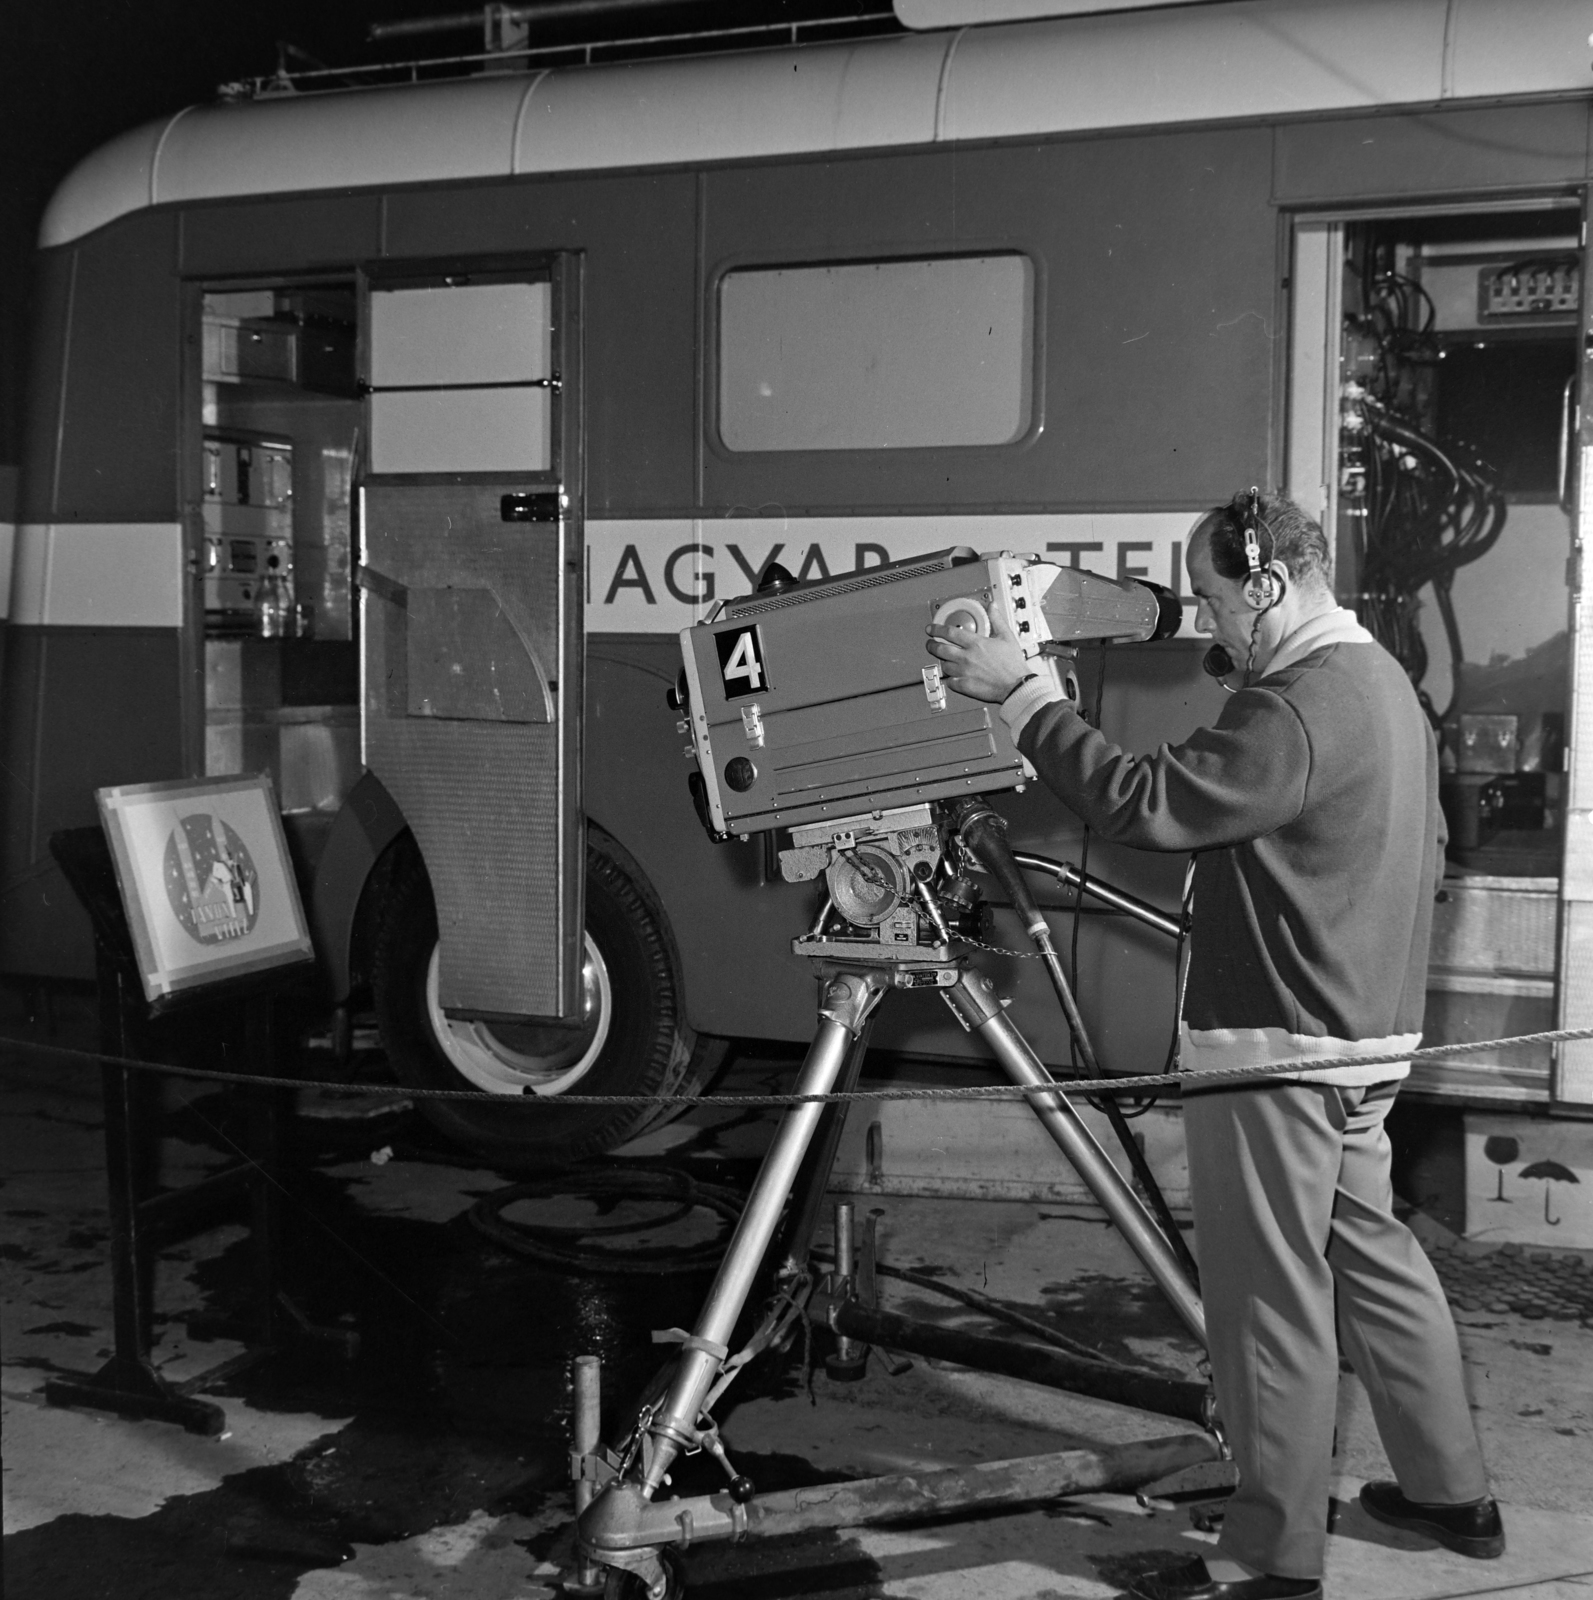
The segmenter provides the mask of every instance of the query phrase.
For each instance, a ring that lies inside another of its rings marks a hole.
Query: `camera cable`
[[[1005,819],[981,798],[970,797],[951,802],[948,809],[958,837],[1001,885],[1040,953],[1072,1037],[1076,1057],[1088,1078],[1101,1079],[1105,1075],[1097,1059],[1076,1000],[1051,937],[1050,930],[1007,842]],[[1198,1269],[1139,1144],[1114,1099],[1091,1098],[1089,1104],[1106,1116],[1168,1244],[1193,1283],[1198,1286]]]
[[[1091,726],[1099,731],[1104,697],[1107,641],[1103,639],[1098,645],[1093,703],[1088,721]],[[1077,991],[1078,983],[1082,891],[1075,896],[1070,945],[1070,971],[1073,987]],[[1086,822],[1083,827],[1080,852],[1080,872],[1081,882],[1087,877],[1091,834],[1089,826]]]

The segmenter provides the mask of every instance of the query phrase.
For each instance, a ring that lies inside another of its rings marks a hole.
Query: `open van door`
[[[563,256],[517,270],[372,271],[362,283],[362,374],[367,400],[361,521],[363,759],[408,819],[429,875],[438,918],[434,1003],[449,1020],[575,1022],[581,1014],[584,859],[582,795],[582,487],[578,257]]]
[[[1593,410],[1585,398],[1593,394],[1593,304],[1588,291],[1588,197],[1584,194],[1580,241],[1579,357],[1575,383],[1567,385],[1563,493],[1572,513],[1573,554],[1570,562],[1571,712],[1566,754],[1566,829],[1560,924],[1561,970],[1557,1026],[1571,1031],[1593,1026],[1593,570],[1588,543],[1593,539]],[[1562,1043],[1556,1048],[1552,1100],[1579,1108],[1593,1105],[1593,1040]]]
[[[1593,1026],[1593,598],[1586,549],[1593,518],[1593,422],[1584,405],[1592,323],[1585,287],[1586,228],[1575,198],[1564,192],[1483,201],[1363,208],[1294,218],[1290,264],[1287,483],[1295,499],[1331,531],[1338,594],[1406,667],[1440,735],[1442,795],[1449,834],[1446,876],[1435,905],[1424,1034],[1427,1044],[1475,1042]],[[1539,1042],[1414,1063],[1411,1090],[1468,1105],[1583,1107],[1593,1102],[1593,1044]]]

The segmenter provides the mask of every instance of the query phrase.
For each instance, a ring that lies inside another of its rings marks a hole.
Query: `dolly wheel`
[[[685,1586],[675,1557],[669,1551],[659,1551],[659,1558],[667,1579],[663,1595],[651,1596],[645,1582],[634,1573],[611,1567],[606,1569],[604,1600],[684,1600]]]

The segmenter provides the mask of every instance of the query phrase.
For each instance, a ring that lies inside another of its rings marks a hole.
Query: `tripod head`
[[[974,875],[979,868],[994,874],[1030,925],[1044,923],[1005,842],[1005,822],[981,796],[869,812],[792,830],[793,848],[780,852],[782,875],[790,883],[823,879],[828,894],[808,936],[796,942],[799,953],[862,960],[946,962],[956,939],[973,937],[982,894]]]
[[[977,905],[977,890],[967,881],[943,803],[924,803],[885,811],[869,812],[792,830],[793,848],[779,852],[782,874],[789,883],[824,878],[827,895],[816,922],[799,946],[809,945],[808,953],[888,960],[946,961],[954,928]]]
[[[1043,956],[1050,946],[1049,930],[1024,874],[1032,870],[1176,940],[1188,935],[1188,914],[1168,913],[1062,861],[1027,853],[1014,854],[1008,841],[1006,821],[984,796],[962,796],[891,812],[874,812],[792,832],[796,847],[780,853],[783,876],[791,883],[825,878],[829,893],[809,934],[797,943],[798,953],[841,954],[843,949],[863,961],[894,950],[896,960],[943,960],[956,938],[971,939],[983,894],[978,879],[985,874],[994,879]]]

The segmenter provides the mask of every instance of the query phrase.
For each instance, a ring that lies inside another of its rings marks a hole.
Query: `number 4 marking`
[[[758,630],[754,627],[719,635],[716,640],[726,698],[736,698],[761,692],[768,688],[766,667],[761,652]]]
[[[745,677],[749,689],[756,690],[762,687],[762,664],[757,658],[754,636],[750,631],[738,636],[734,649],[723,670],[723,675],[726,680]]]

